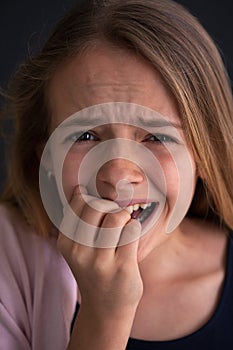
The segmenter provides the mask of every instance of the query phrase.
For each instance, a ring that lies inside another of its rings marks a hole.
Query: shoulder
[[[56,287],[62,290],[74,285],[72,274],[67,264],[58,249],[55,236],[47,238],[38,235],[33,228],[30,227],[15,209],[0,205],[0,280],[5,281],[5,288],[11,289],[13,285],[19,289],[20,293],[25,295],[33,290],[37,289],[41,292],[45,290],[49,296],[49,291]],[[2,294],[0,290],[0,295]]]
[[[57,269],[60,271],[66,270],[67,268],[65,261],[59,251],[58,252],[56,241],[57,237],[54,235],[47,238],[38,235],[34,229],[28,225],[16,208],[12,208],[4,205],[0,205],[0,265],[5,267],[8,265],[10,269],[18,270],[20,276],[24,272],[28,274],[31,279],[35,278],[36,274],[43,275],[43,273],[52,273],[52,269]]]
[[[15,209],[0,205],[0,314],[1,323],[0,324],[9,339],[11,333],[15,330],[15,336],[18,342],[23,338],[32,339],[33,335],[38,340],[53,338],[53,345],[60,341],[62,345],[57,346],[57,350],[65,347],[64,342],[68,335],[69,331],[69,324],[76,300],[76,283],[68,266],[57,248],[56,237],[45,238],[40,236],[26,223]],[[46,324],[53,324],[54,320],[59,330],[55,326],[47,331]],[[50,347],[42,345],[37,347],[46,349]],[[31,328],[36,325],[36,330]]]
[[[12,206],[9,204],[0,203],[0,239],[6,239],[12,235],[16,236],[15,235],[23,233],[25,234],[29,232],[31,233],[34,231],[27,224],[22,215],[17,207]]]
[[[34,259],[36,258],[35,251],[43,249],[47,250],[51,252],[56,250],[56,242],[54,238],[46,239],[38,235],[34,229],[28,225],[22,216],[17,208],[16,208],[1,204],[0,207],[0,252],[3,254],[0,254],[0,260],[4,257],[8,259],[16,261],[20,254],[22,259],[27,260],[31,255]]]

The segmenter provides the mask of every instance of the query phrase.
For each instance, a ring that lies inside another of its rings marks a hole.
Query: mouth
[[[151,203],[136,204],[129,206],[128,206],[125,208],[131,216],[132,219],[134,219],[138,220],[141,224],[145,222],[150,216],[158,205],[158,202],[149,202]]]

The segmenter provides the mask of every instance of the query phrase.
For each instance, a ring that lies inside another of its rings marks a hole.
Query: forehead
[[[59,67],[52,78],[48,88],[48,97],[54,128],[71,115],[87,107],[105,103],[116,102],[122,102],[131,103],[144,106],[168,117],[172,122],[176,122],[180,119],[176,102],[169,90],[165,85],[160,75],[152,66],[148,61],[125,50],[109,47],[101,46],[88,51],[84,54],[73,58]]]

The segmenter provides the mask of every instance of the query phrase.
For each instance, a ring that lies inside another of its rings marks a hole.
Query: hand
[[[100,199],[81,193],[80,187],[77,187],[71,200],[70,205],[73,210],[76,214],[75,221],[65,214],[62,225],[63,229],[67,224],[74,229],[74,237],[85,237],[85,235],[91,233],[86,230],[92,230],[92,246],[84,245],[70,239],[61,232],[58,239],[58,246],[70,267],[77,281],[81,295],[82,301],[82,309],[93,318],[100,319],[124,318],[128,316],[132,318],[142,295],[143,287],[137,260],[137,253],[141,227],[140,223],[136,220],[132,220],[130,214],[112,201]],[[116,242],[111,248],[101,248],[102,239],[106,242],[106,238],[110,237],[111,243]],[[131,243],[121,245],[125,239]]]

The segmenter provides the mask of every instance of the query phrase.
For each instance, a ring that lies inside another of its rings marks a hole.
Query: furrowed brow
[[[112,118],[104,116],[85,116],[78,116],[69,120],[63,122],[60,127],[64,128],[71,127],[86,127],[90,129],[99,126],[107,124],[112,124],[119,123],[137,126],[138,127],[152,128],[173,127],[179,129],[184,129],[180,123],[175,123],[163,118],[158,119],[154,117],[146,116],[144,117],[140,116],[128,117],[124,121],[124,117],[118,118]]]

